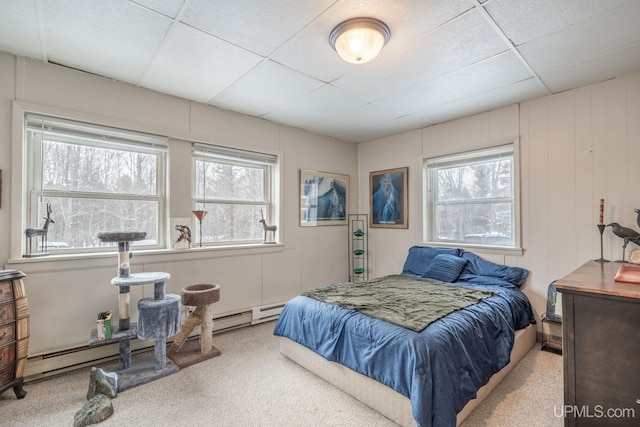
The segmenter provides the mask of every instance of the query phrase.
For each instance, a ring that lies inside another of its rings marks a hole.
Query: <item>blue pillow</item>
[[[470,252],[462,252],[462,257],[468,260],[468,262],[461,274],[458,280],[461,281],[477,282],[477,276],[483,276],[482,281],[486,281],[486,277],[501,279],[495,283],[500,285],[500,282],[505,281],[519,288],[524,284],[528,275],[528,270],[522,268],[496,264],[485,260]]]
[[[438,254],[432,261],[422,277],[451,283],[456,281],[461,272],[465,267],[469,260],[454,255],[446,254]]]
[[[456,256],[460,256],[461,250],[457,248],[436,248],[425,246],[414,246],[409,249],[409,252],[407,258],[403,267],[402,274],[404,274],[421,277],[429,266],[432,260],[439,254],[448,254]]]

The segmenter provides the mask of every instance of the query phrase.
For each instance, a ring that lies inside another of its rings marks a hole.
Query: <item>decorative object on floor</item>
[[[48,247],[48,229],[49,225],[56,222],[51,217],[52,209],[50,203],[46,203],[47,216],[42,218],[46,220],[42,228],[29,228],[25,229],[25,252],[24,257],[36,257],[50,255],[47,251]],[[32,246],[32,242],[33,238],[36,238],[36,250],[34,253]],[[38,237],[40,237],[38,245]]]
[[[191,248],[192,238],[191,231],[189,227],[185,225],[175,225],[175,230],[177,230],[180,234],[176,241],[174,242],[172,246],[176,246],[178,243],[183,242],[188,244],[188,248]]]
[[[397,228],[408,229],[408,192],[408,167],[401,168],[370,172],[370,227],[375,228]]]
[[[118,379],[117,373],[113,372],[107,372],[100,368],[92,367],[91,369],[89,386],[87,394],[87,398],[88,400],[98,394],[102,394],[111,398],[117,397],[118,389],[117,381]]]
[[[165,294],[165,281],[170,278],[170,273],[158,272],[130,273],[130,260],[133,256],[130,250],[130,242],[145,239],[146,232],[115,231],[117,232],[99,232],[98,237],[102,242],[118,242],[118,275],[110,282],[119,287],[119,329],[112,334],[112,338],[98,341],[97,330],[93,330],[89,341],[89,345],[94,345],[119,342],[120,367],[118,389],[122,391],[177,372],[179,368],[166,358],[166,340],[179,332],[180,326],[180,295]],[[131,356],[130,339],[154,340],[154,360],[131,368]],[[140,299],[137,304],[138,310],[138,323],[133,325],[130,321],[129,307],[130,303],[130,286],[154,284],[154,296]]]
[[[196,307],[188,316],[180,331],[174,338],[173,343],[168,352],[168,357],[182,369],[193,364],[221,355],[221,351],[212,345],[213,323],[213,314],[212,310],[213,304],[220,300],[220,286],[216,284],[197,284],[182,288],[182,302],[184,306]],[[197,324],[201,324],[201,330],[199,343],[194,340],[187,342],[188,336]]]
[[[599,231],[600,237],[600,258],[595,261],[597,262],[609,262],[609,260],[603,258],[603,233],[605,228],[604,219],[604,199],[600,199],[599,218],[599,222],[597,225]]]
[[[27,358],[29,338],[30,334],[29,327],[29,311],[24,284],[22,280],[25,276],[24,272],[12,270],[0,270],[0,394],[12,387],[17,399],[23,399],[27,393],[23,389],[23,376]]]
[[[640,246],[640,234],[634,230],[630,228],[622,226],[616,222],[612,222],[606,226],[611,226],[614,234],[624,240],[623,249],[623,254],[622,259],[616,262],[625,262],[625,253],[628,242],[632,242]]]
[[[203,233],[202,225],[203,221],[203,218],[207,215],[208,211],[200,210],[194,210],[192,212],[198,220],[199,222],[199,238],[200,236],[199,243],[199,247],[203,247],[202,243],[203,237],[202,239]]]
[[[102,394],[97,394],[87,401],[83,406],[74,416],[74,427],[82,427],[102,422],[113,415],[114,411],[111,398]]]
[[[341,23],[332,30],[329,37],[329,43],[343,60],[349,63],[356,64],[364,64],[374,59],[379,54],[381,50],[390,38],[391,34],[390,30],[384,22],[373,18],[360,17],[347,20]]]
[[[273,225],[269,226],[266,222],[262,210],[260,210],[261,215],[261,219],[259,222],[262,224],[264,232],[264,236],[263,243],[266,244],[275,244],[275,233],[277,229],[277,226]],[[267,239],[269,231],[270,233],[271,231],[271,237],[273,237],[269,240]]]
[[[542,324],[542,341],[541,350],[548,351],[558,354],[562,354],[562,340],[556,335],[554,336],[551,332],[551,328],[560,329],[562,322],[562,295],[557,292],[554,285],[555,281],[549,284],[547,292],[547,301],[546,312],[541,316]]]

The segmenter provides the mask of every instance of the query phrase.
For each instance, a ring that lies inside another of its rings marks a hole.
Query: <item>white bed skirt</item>
[[[329,361],[311,350],[287,338],[281,338],[281,353],[287,357],[380,413],[391,420],[404,427],[416,427],[416,422],[412,414],[411,400],[391,388],[337,363]],[[536,343],[536,325],[530,325],[526,328],[516,331],[514,347],[511,354],[510,363],[497,373],[492,376],[487,384],[480,388],[475,399],[471,400],[457,415],[457,425],[461,424],[469,415],[489,394],[527,353]]]

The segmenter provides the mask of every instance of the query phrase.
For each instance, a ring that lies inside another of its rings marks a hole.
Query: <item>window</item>
[[[514,144],[509,144],[491,148],[427,159],[425,160],[426,192],[426,220],[427,240],[435,242],[504,247],[514,247],[520,242],[517,233],[516,173],[514,169]]]
[[[166,138],[119,129],[31,114],[27,114],[25,126],[27,171],[25,227],[40,227],[44,222],[42,218],[47,216],[47,206],[50,206],[52,222],[48,229],[48,252],[87,252],[100,251],[102,247],[116,245],[99,242],[97,233],[104,231],[143,231],[147,233],[146,240],[133,242],[133,246],[164,247],[164,224],[166,201],[165,190]]]
[[[273,200],[275,169],[277,158],[273,155],[204,144],[194,144],[193,152],[194,166],[194,210],[208,211],[202,222],[202,244],[254,243],[262,241],[264,236],[262,225],[260,221],[263,217],[269,225],[273,225],[274,211]],[[200,244],[200,235],[196,234],[193,240],[194,244]]]

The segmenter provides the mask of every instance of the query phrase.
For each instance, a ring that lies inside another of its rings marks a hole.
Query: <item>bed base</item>
[[[287,338],[282,338],[280,343],[281,353],[288,358],[367,405],[391,420],[404,427],[416,427],[417,425],[412,413],[411,401],[406,397],[391,388],[335,362],[328,361],[313,351]],[[458,427],[506,376],[528,352],[536,343],[536,325],[530,325],[526,328],[516,331],[514,347],[511,353],[510,363],[490,378],[489,382],[479,389],[476,398],[470,401],[457,415]]]

